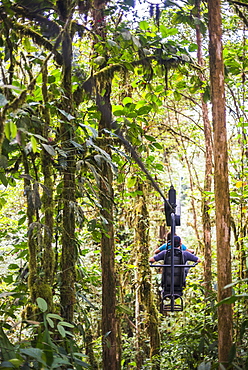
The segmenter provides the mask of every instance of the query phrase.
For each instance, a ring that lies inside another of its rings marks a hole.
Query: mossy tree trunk
[[[101,207],[100,211],[103,229],[101,239],[101,255],[102,277],[102,338],[103,360],[103,369],[106,370],[111,369],[115,370],[120,369],[120,365],[119,350],[117,340],[117,328],[116,305],[116,288],[115,265],[115,258],[114,254],[115,250],[113,216],[113,199],[112,170],[109,164],[104,160],[101,167],[100,196],[100,201]],[[97,92],[97,106],[101,113],[101,119],[99,125],[99,133],[101,134],[103,129],[105,128],[109,129],[111,121],[110,90],[111,85],[109,83],[105,84],[105,92],[103,96],[101,94],[102,87],[98,85]],[[105,144],[100,144],[101,148],[111,156],[111,150]]]
[[[44,282],[47,283],[48,287],[52,289],[54,277],[54,253],[52,245],[53,237],[53,229],[54,221],[53,216],[54,212],[53,191],[52,168],[51,159],[50,155],[44,148],[41,155],[42,172],[44,177],[44,186],[42,200],[42,207],[44,214],[44,231],[43,248],[44,248],[42,260],[42,264],[44,272]],[[46,104],[48,103],[48,75],[47,65],[44,69],[42,76],[43,78],[42,84],[43,104],[43,114],[44,120],[43,137],[48,139],[49,128],[51,123],[50,120],[50,114],[49,109],[46,108]]]
[[[72,67],[72,51],[71,28],[71,12],[74,2],[69,0],[60,1],[61,9],[62,9],[61,18],[65,25],[62,36],[62,51],[63,63],[62,86],[63,95],[61,99],[61,108],[66,114],[62,115],[61,120],[60,134],[62,139],[63,149],[66,153],[66,165],[63,174],[63,183],[62,200],[63,204],[62,229],[62,237],[61,274],[61,286],[60,290],[61,302],[61,315],[69,322],[73,321],[73,317],[75,300],[75,280],[76,276],[75,271],[76,254],[75,233],[75,215],[74,211],[75,205],[75,174],[76,168],[75,153],[71,142],[74,137],[74,128],[70,120],[66,115],[67,114],[73,116],[72,85],[71,77]]]
[[[100,213],[102,222],[101,249],[102,283],[102,352],[103,350],[102,366],[103,370],[120,370],[120,354],[119,341],[117,338],[116,293],[115,258],[114,227],[113,210],[114,199],[112,171],[110,164],[104,159],[101,165],[101,176],[99,192],[100,192],[100,202],[101,206]],[[96,99],[96,104],[101,116],[98,129],[100,136],[105,136],[104,129],[111,130],[112,115],[111,100],[110,102],[112,79],[112,74],[106,75],[95,81]],[[106,31],[105,8],[108,1],[94,0],[93,13],[93,28],[96,34],[100,38],[102,42],[106,42]],[[111,150],[104,140],[100,140],[99,146],[111,157]]]
[[[108,161],[103,161],[101,166],[100,197],[100,201],[101,207],[100,211],[103,229],[101,239],[101,254],[102,276],[102,338],[103,360],[103,370],[111,369],[115,370],[120,369],[119,347],[117,341],[117,328],[116,305],[116,288],[115,265],[115,252],[113,216],[113,197],[114,197],[112,180],[112,170]],[[103,135],[103,128],[110,129],[111,119],[111,107],[110,102],[111,82],[105,81],[97,85],[96,101],[98,108],[101,113],[101,118],[99,124],[99,135]],[[103,139],[103,143],[99,143],[102,149],[111,156],[111,149],[105,144]],[[103,96],[100,92],[105,90]]]
[[[232,280],[231,273],[230,233],[230,204],[229,193],[228,170],[227,136],[226,125],[225,102],[224,72],[224,68],[221,36],[222,38],[221,21],[221,11],[220,0],[208,0],[209,34],[210,75],[211,89],[212,112],[214,141],[214,188],[215,196],[216,218],[217,256],[218,299],[219,302],[232,295],[231,288],[225,289],[226,285],[230,284]],[[228,362],[229,352],[232,346],[232,326],[233,320],[231,304],[223,304],[218,307],[218,352],[220,364],[228,369]]]
[[[204,250],[204,275],[205,291],[206,297],[212,291],[212,287],[211,283],[212,277],[212,262],[211,239],[211,223],[209,209],[209,197],[206,192],[211,192],[212,188],[213,160],[213,154],[212,131],[209,116],[207,103],[204,100],[204,95],[205,94],[201,93],[201,105],[203,122],[204,126],[205,148],[205,172],[204,191],[202,203],[202,214],[203,228]],[[202,54],[202,40],[201,35],[200,28],[198,24],[196,24],[196,39],[198,48],[197,49],[197,56],[198,64],[204,68],[204,62]],[[198,10],[198,18],[201,19],[201,9],[200,11],[201,0],[196,0],[196,6]],[[201,81],[205,82],[205,77],[200,71],[199,76]]]
[[[158,312],[154,304],[151,283],[151,273],[148,261],[149,257],[149,216],[147,206],[148,199],[146,186],[140,182],[137,190],[142,192],[142,195],[138,195],[137,204],[135,208],[135,248],[137,251],[137,257],[136,261],[137,269],[137,285],[136,289],[137,293],[136,314],[136,325],[138,330],[137,335],[137,345],[136,366],[137,370],[142,368],[145,353],[148,349],[144,343],[144,338],[148,335],[150,342],[150,353],[149,353],[152,364],[152,370],[160,370],[160,337],[158,323]]]

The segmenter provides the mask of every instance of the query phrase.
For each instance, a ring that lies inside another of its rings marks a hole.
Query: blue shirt
[[[183,251],[182,253],[183,253],[185,263],[185,265],[187,261],[197,262],[198,261],[198,257],[187,251]],[[158,254],[154,256],[155,261],[164,260],[165,254],[167,251],[168,250],[163,250],[163,251],[158,253]]]
[[[165,243],[158,248],[161,252],[162,251],[167,249],[171,249],[171,245],[167,243]],[[184,251],[188,248],[183,244],[181,244],[181,250]]]

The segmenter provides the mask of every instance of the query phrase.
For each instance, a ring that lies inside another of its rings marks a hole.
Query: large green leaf
[[[43,298],[39,297],[36,299],[37,304],[39,308],[42,312],[46,312],[48,308],[47,303]]]
[[[1,353],[0,351],[2,361],[7,361],[13,358],[15,358],[15,354],[14,345],[11,343],[3,330],[2,326],[0,326],[0,343]]]

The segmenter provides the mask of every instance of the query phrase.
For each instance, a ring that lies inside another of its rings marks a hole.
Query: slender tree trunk
[[[63,114],[61,117],[61,137],[63,141],[63,148],[67,155],[66,160],[66,167],[63,173],[63,186],[62,199],[63,205],[62,228],[62,237],[61,274],[61,288],[60,292],[61,302],[61,315],[69,322],[73,321],[75,298],[75,281],[76,277],[75,270],[76,255],[75,232],[75,215],[74,211],[75,199],[75,172],[76,168],[75,155],[71,141],[74,137],[74,130],[72,124]],[[65,23],[65,28],[62,37],[63,74],[62,81],[63,97],[61,101],[62,109],[67,113],[73,116],[72,87],[71,77],[72,59],[72,42],[70,34],[71,20],[71,9],[73,2],[70,0],[63,0],[63,10],[62,19]]]
[[[102,276],[102,338],[103,360],[103,369],[106,370],[110,369],[116,370],[120,369],[119,346],[118,348],[117,333],[116,300],[116,287],[115,264],[114,251],[115,253],[113,218],[113,200],[114,198],[112,182],[112,170],[109,164],[105,161],[102,162],[102,177],[99,190],[100,191],[101,217],[103,221],[103,230],[101,240],[101,254]],[[101,113],[101,119],[99,125],[99,133],[101,134],[104,128],[110,129],[111,119],[111,108],[110,101],[111,83],[106,81],[105,80],[104,87],[100,84],[97,86],[96,99],[98,108]],[[104,140],[100,147],[110,155],[111,155],[111,151],[109,147],[105,145]],[[103,88],[105,88],[105,94],[102,96],[101,92]]]
[[[139,345],[139,350],[136,357],[137,361],[137,370],[142,368],[143,357],[141,354],[142,349],[146,351],[142,342],[142,335],[140,336],[145,331],[141,329],[144,322],[146,324],[145,328],[149,338],[150,338],[150,357],[152,364],[152,370],[160,370],[160,337],[158,323],[158,313],[153,300],[151,286],[151,271],[148,263],[149,255],[149,217],[146,202],[147,204],[146,187],[140,182],[137,189],[142,192],[137,201],[136,211],[135,234],[135,244],[137,252],[137,291],[138,310],[136,327],[138,328],[138,334],[137,342]]]
[[[42,265],[44,270],[44,280],[48,285],[51,290],[52,288],[54,276],[54,253],[52,245],[53,237],[53,226],[54,222],[53,215],[54,211],[53,192],[52,167],[50,154],[44,149],[41,155],[42,167],[42,171],[44,178],[44,187],[42,201],[42,206],[44,211],[45,217],[44,242],[43,240],[44,249],[42,261]],[[43,102],[44,106],[43,114],[44,120],[43,136],[48,139],[48,135],[50,123],[50,115],[49,111],[46,107],[46,103],[48,103],[48,81],[47,74],[48,72],[47,65],[42,74],[43,78],[42,85]]]
[[[207,104],[204,100],[204,96],[201,92],[201,101],[203,122],[204,126],[205,148],[205,172],[204,191],[202,209],[203,232],[204,244],[204,274],[205,292],[206,296],[212,291],[212,287],[211,283],[212,277],[212,266],[211,239],[211,223],[209,211],[209,198],[206,194],[206,192],[210,192],[212,188],[213,159],[212,131],[209,117]],[[204,66],[204,62],[202,54],[202,40],[199,25],[196,25],[196,29],[197,51],[197,56],[198,64],[203,67]],[[200,8],[201,0],[196,0],[196,5],[198,9],[198,16],[200,19]],[[202,81],[206,81],[204,76],[201,72],[199,76]]]
[[[100,210],[103,228],[101,239],[101,254],[102,276],[102,332],[103,370],[120,370],[120,352],[117,328],[116,303],[116,289],[115,260],[114,255],[115,251],[113,217],[113,201],[114,195],[112,181],[112,170],[108,162],[102,161],[102,177],[100,183],[100,198],[101,210]],[[100,79],[95,81],[96,97],[96,104],[101,115],[99,126],[99,136],[104,136],[104,129],[111,130],[112,115],[112,111],[110,99],[111,92],[112,76],[105,76],[105,79]],[[108,1],[94,0],[93,13],[93,30],[101,39],[103,43],[106,39],[106,24],[104,11]],[[111,156],[111,150],[104,140],[100,140],[100,147]]]
[[[112,177],[111,167],[106,162],[102,164],[102,175],[104,180],[101,181],[100,188],[100,194],[101,214],[102,220],[105,220],[101,240],[101,253],[102,275],[102,337],[103,359],[103,369],[106,370],[111,369],[116,370],[120,368],[120,364],[117,360],[118,355],[117,340],[117,330],[116,307],[116,291],[115,270],[114,247],[113,211],[113,200]]]
[[[231,295],[231,288],[227,289],[223,288],[228,284],[230,284],[232,279],[231,274],[230,231],[230,204],[229,193],[228,170],[227,136],[226,127],[225,104],[224,77],[224,70],[222,49],[221,13],[220,0],[208,0],[209,32],[210,75],[211,89],[212,112],[214,141],[214,186],[216,214],[217,259],[218,293],[218,302]],[[229,304],[223,304],[218,307],[218,348],[219,362],[224,366],[228,366],[228,355],[232,345],[232,325],[233,321],[232,312],[232,306]]]

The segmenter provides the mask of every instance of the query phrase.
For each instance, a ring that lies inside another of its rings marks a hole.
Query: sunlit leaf
[[[127,105],[128,104],[133,103],[133,99],[130,97],[125,97],[122,101],[123,105]]]
[[[37,151],[37,142],[34,136],[31,136],[31,143],[33,152],[36,153]]]
[[[149,23],[146,21],[141,21],[140,23],[139,21],[139,26],[141,30],[145,30],[144,31],[149,29]]]
[[[10,122],[6,122],[5,126],[4,127],[4,132],[7,139],[10,140],[11,136],[10,126]]]
[[[137,177],[129,177],[127,181],[127,187],[129,188],[133,187],[136,183],[137,181]]]
[[[58,109],[59,112],[66,117],[68,121],[72,121],[70,120],[74,119],[76,118],[69,113],[61,109]]]
[[[17,133],[17,128],[16,124],[12,121],[10,121],[10,129],[11,137],[14,138],[16,137]]]

